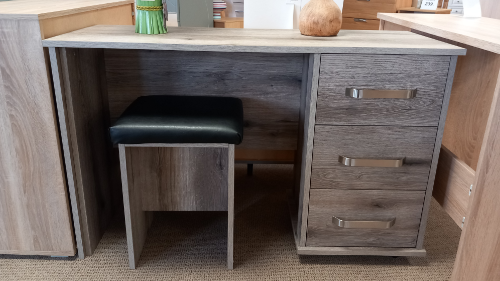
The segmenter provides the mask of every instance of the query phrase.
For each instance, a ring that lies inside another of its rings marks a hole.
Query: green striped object
[[[136,33],[145,34],[163,34],[167,33],[167,29],[164,25],[164,14],[162,4],[162,0],[146,1],[137,0],[136,7],[137,12],[136,21]]]

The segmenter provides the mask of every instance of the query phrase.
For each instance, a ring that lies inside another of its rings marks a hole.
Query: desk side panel
[[[0,254],[14,254],[74,256],[75,250],[63,164],[60,148],[54,103],[48,80],[44,54],[40,38],[40,29],[38,21],[0,20],[0,84]]]

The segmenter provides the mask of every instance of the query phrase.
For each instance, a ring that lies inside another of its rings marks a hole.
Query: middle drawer
[[[383,126],[317,126],[315,128],[311,182],[311,189],[360,189],[364,190],[373,189],[426,190],[433,154],[437,131],[437,127],[405,127]],[[401,167],[379,167],[390,165],[403,159]],[[341,162],[338,157],[345,157]]]

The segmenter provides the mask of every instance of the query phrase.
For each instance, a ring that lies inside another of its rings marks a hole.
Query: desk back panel
[[[124,50],[105,50],[106,69],[111,120],[113,123],[136,98],[146,95],[178,95],[231,96],[243,99],[245,126],[244,141],[236,148],[268,150],[296,150],[297,140],[303,58],[303,54],[230,53]]]

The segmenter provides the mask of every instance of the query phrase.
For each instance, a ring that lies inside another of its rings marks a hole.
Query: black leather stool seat
[[[243,107],[240,99],[228,97],[172,96],[143,96],[133,102],[110,129],[111,140],[115,144],[175,143],[217,143],[240,144],[243,138]]]

